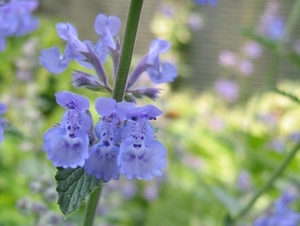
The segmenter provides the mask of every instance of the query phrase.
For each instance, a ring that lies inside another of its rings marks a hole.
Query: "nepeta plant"
[[[154,131],[149,122],[163,113],[153,105],[138,108],[132,103],[117,102],[111,98],[100,98],[96,100],[96,109],[101,117],[95,128],[97,142],[89,149],[89,144],[94,142],[93,138],[89,139],[88,133],[92,127],[92,117],[87,113],[89,108],[89,100],[82,96],[65,91],[56,94],[57,103],[66,109],[65,113],[60,124],[45,133],[43,149],[47,152],[47,157],[52,161],[54,166],[68,168],[84,167],[87,173],[107,182],[112,178],[116,180],[119,178],[119,172],[126,174],[127,178],[151,179],[153,175],[161,175],[160,169],[165,166],[165,160],[166,152],[164,146],[154,138]],[[81,71],[74,71],[73,76],[73,84],[77,87],[85,86],[93,90],[105,89],[109,92],[113,91],[108,83],[108,78],[103,66],[108,56],[112,56],[112,60],[119,61],[120,46],[113,37],[117,35],[120,28],[120,20],[114,16],[107,17],[100,13],[95,20],[95,30],[100,38],[95,46],[89,41],[82,42],[78,39],[75,27],[70,24],[58,23],[56,27],[60,37],[67,41],[67,45],[64,55],[60,55],[56,47],[41,51],[40,63],[50,72],[59,73],[65,70],[71,60],[75,60],[87,67],[93,67],[98,77],[93,76]],[[164,40],[156,39],[151,43],[148,54],[143,57],[129,76],[125,91],[132,94],[131,101],[135,97],[147,96],[155,100],[160,89],[154,88],[132,88],[143,72],[147,71],[151,81],[157,84],[173,81],[177,74],[177,68],[169,63],[161,63],[159,55],[170,49],[170,43]],[[117,78],[114,73],[113,79]],[[115,62],[116,67],[119,62]]]
[[[66,191],[60,191],[60,185],[71,189],[72,195],[68,198],[63,200],[59,199],[59,203],[64,214],[68,214],[79,207],[80,203],[97,187],[101,187],[103,182],[119,179],[120,173],[125,175],[130,180],[134,178],[150,180],[154,176],[162,175],[161,169],[166,166],[166,150],[164,146],[155,136],[155,131],[150,122],[163,113],[155,105],[148,105],[140,107],[135,105],[136,98],[141,98],[145,96],[153,100],[157,99],[160,89],[155,87],[137,87],[136,83],[143,73],[147,73],[151,81],[155,84],[160,84],[174,81],[177,76],[177,69],[173,64],[160,60],[160,55],[168,51],[171,45],[167,40],[156,39],[151,42],[148,53],[141,58],[134,69],[126,74],[120,75],[122,64],[122,54],[126,53],[126,38],[129,34],[125,32],[123,49],[117,35],[122,24],[118,17],[100,14],[95,18],[94,28],[99,38],[95,45],[90,40],[81,41],[78,37],[76,28],[71,23],[57,23],[56,28],[59,37],[68,43],[62,55],[57,47],[41,50],[40,64],[53,74],[59,74],[66,70],[71,60],[76,61],[87,68],[94,69],[96,76],[77,70],[72,73],[72,82],[75,87],[83,87],[95,91],[106,91],[113,94],[113,98],[99,97],[95,102],[95,108],[100,117],[99,121],[94,125],[89,109],[89,99],[81,95],[65,91],[55,93],[56,102],[66,110],[60,123],[49,129],[43,136],[44,140],[43,149],[47,153],[47,157],[58,169],[57,177],[59,197],[66,197]],[[80,179],[94,181],[89,185],[82,184],[83,196],[75,197],[71,182],[60,181],[60,177],[71,178],[75,175],[81,177]],[[108,57],[112,58],[113,68],[111,77],[106,73],[104,65]],[[77,204],[71,203],[74,198],[78,200]],[[141,7],[142,3],[132,3]],[[118,81],[123,81],[123,85],[118,85]],[[120,90],[125,90],[120,94],[115,94]],[[85,221],[93,221],[87,217]],[[66,203],[70,203],[67,208],[65,208]],[[128,44],[134,44],[133,40]],[[113,84],[108,83],[113,80]],[[129,102],[124,102],[124,98]]]

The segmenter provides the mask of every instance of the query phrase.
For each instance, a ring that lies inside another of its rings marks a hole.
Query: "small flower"
[[[160,60],[159,55],[168,51],[171,45],[169,42],[161,39],[156,39],[151,42],[148,54],[141,58],[137,65],[129,77],[127,85],[127,89],[134,85],[139,77],[144,71],[148,72],[149,77],[153,83],[158,84],[175,81],[174,80],[177,76],[177,68],[173,65],[169,63],[165,63],[161,64]]]
[[[49,49],[42,50],[39,59],[41,65],[47,69],[50,73],[58,74],[64,71],[68,66],[71,60],[74,59],[80,60],[84,56],[80,56],[80,51],[87,52],[87,46],[82,42],[78,38],[77,31],[75,27],[71,24],[67,23],[58,23],[56,26],[57,32],[59,37],[68,42],[63,55],[61,55],[57,47],[53,47]]]
[[[247,59],[241,59],[238,66],[239,70],[243,76],[249,76],[253,73],[254,69],[254,65],[253,65],[252,61],[251,61]]]
[[[148,106],[140,107],[128,110],[126,116],[128,121],[122,131],[122,138],[124,139],[120,147],[120,153],[118,159],[118,164],[120,167],[120,173],[125,174],[128,179],[132,179],[135,177],[139,179],[145,179],[147,180],[152,179],[152,175],[158,176],[162,175],[161,168],[165,167],[166,163],[165,156],[166,158],[166,149],[159,141],[155,139],[154,134],[154,130],[148,120],[154,119],[163,113],[159,109],[152,105],[146,105]]]
[[[282,38],[284,34],[285,22],[284,18],[280,16],[279,15],[279,3],[275,1],[270,1],[267,5],[264,13],[261,17],[261,20],[258,29],[258,33],[269,38],[274,40],[278,40]]]
[[[201,5],[205,5],[208,4],[212,6],[217,6],[218,2],[217,0],[194,0],[194,2]]]
[[[174,80],[177,76],[177,68],[173,65],[169,63],[165,63],[160,67],[159,68],[149,67],[147,70],[148,74],[150,78],[153,83],[158,84],[170,82],[173,82]]]
[[[0,27],[0,52],[5,50],[6,45],[6,38],[13,36],[23,36],[27,34],[32,32],[38,28],[40,22],[36,18],[32,16],[31,12],[35,10],[40,2],[33,0],[11,0],[5,4],[0,6],[0,22],[1,20]]]
[[[229,50],[224,50],[220,53],[219,58],[219,64],[222,66],[226,67],[230,67],[235,66],[238,62],[239,61],[238,56],[237,54]]]
[[[88,136],[88,132],[92,125],[92,121],[90,117],[86,112],[89,107],[89,102],[87,98],[82,96],[65,91],[55,94],[57,103],[66,109],[66,111],[59,126],[49,129],[44,135],[44,141],[43,148],[47,153],[47,158],[51,160],[54,166],[68,168],[68,167],[75,168],[78,166],[83,166],[85,161],[89,157],[88,150],[89,140]]]
[[[247,42],[244,46],[244,52],[246,56],[252,59],[257,59],[261,57],[262,53],[263,50],[261,45],[259,43],[252,41],[251,42]]]
[[[115,16],[110,16],[108,17],[103,14],[99,14],[95,19],[94,28],[96,32],[100,37],[100,38],[95,47],[95,51],[99,56],[101,63],[104,63],[109,52],[109,47],[113,50],[115,50],[117,46],[115,41],[113,37],[117,35],[119,32],[121,26],[121,22],[119,18]]]
[[[0,103],[0,144],[3,140],[4,130],[4,128],[6,124],[6,120],[2,119],[1,116],[3,114],[7,111],[7,106],[2,103]]]
[[[239,93],[239,88],[237,84],[233,81],[227,80],[220,79],[222,80],[218,80],[215,84],[215,89],[219,96],[223,97],[226,101],[230,102],[234,102],[237,100]]]
[[[107,182],[112,179],[117,180],[119,179],[119,168],[117,164],[117,160],[119,153],[119,142],[121,141],[120,130],[122,125],[122,121],[125,120],[125,114],[127,110],[134,107],[134,104],[130,103],[117,103],[114,99],[108,98],[98,98],[96,101],[96,109],[98,114],[102,116],[100,120],[95,127],[95,131],[96,135],[99,140],[96,144],[92,146],[90,150],[89,149],[90,157],[86,160],[84,168],[86,172],[91,175],[95,175],[98,179],[102,179],[103,181]]]

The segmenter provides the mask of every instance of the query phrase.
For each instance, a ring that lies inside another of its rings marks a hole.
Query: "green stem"
[[[143,3],[143,0],[131,0],[125,30],[122,47],[120,59],[117,71],[117,75],[114,88],[113,94],[113,98],[118,102],[122,101],[124,96],[130,66],[136,38],[137,31]]]
[[[290,38],[290,36],[299,22],[300,12],[300,0],[296,0],[292,8],[292,10],[288,18],[287,17],[287,22],[286,22],[284,34],[285,38]],[[282,42],[280,42],[278,47],[279,53],[280,51],[281,53],[285,46],[285,39],[283,39]]]
[[[100,198],[103,185],[102,186],[94,190],[91,194],[89,198],[89,200],[86,207],[85,216],[83,226],[93,226],[94,218],[98,204],[99,198]]]
[[[300,147],[300,142],[298,142],[292,149],[284,160],[279,166],[273,173],[269,179],[264,185],[264,186],[259,189],[254,195],[247,205],[233,218],[232,223],[235,222],[236,222],[248,212],[260,196],[265,192],[271,187],[273,183],[287,167],[288,165],[294,157]]]

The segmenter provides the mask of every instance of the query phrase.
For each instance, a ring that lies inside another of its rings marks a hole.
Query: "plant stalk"
[[[94,222],[95,215],[100,198],[103,185],[102,186],[94,190],[94,192],[90,194],[90,195],[86,208],[84,221],[83,226],[93,226],[93,222]]]
[[[117,102],[121,102],[123,100],[125,92],[127,80],[129,72],[132,57],[136,38],[138,26],[142,9],[143,0],[131,0],[125,30],[125,34],[123,40],[120,58],[119,63],[117,70],[117,75],[116,79],[113,93],[113,97]]]

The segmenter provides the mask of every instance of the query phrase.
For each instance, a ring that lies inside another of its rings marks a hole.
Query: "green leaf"
[[[300,67],[300,55],[298,53],[294,52],[293,52],[289,54],[288,55],[288,59],[292,61],[299,69]]]
[[[57,186],[56,189],[58,193],[58,203],[62,212],[65,216],[69,215],[72,211],[78,210],[81,204],[88,196],[90,194],[97,188],[102,186],[104,182],[98,179],[94,176],[91,176],[86,173],[82,167],[78,167],[74,169],[70,168],[63,169],[65,168],[58,168],[55,178],[57,182]]]
[[[273,91],[284,96],[297,103],[300,104],[300,102],[299,98],[294,95],[290,93],[288,93],[284,91],[280,90],[276,88],[274,89],[273,90]]]
[[[276,50],[277,42],[269,38],[264,37],[259,35],[255,33],[250,29],[239,29],[239,33],[245,37],[246,37],[255,41],[259,43],[270,50]]]

